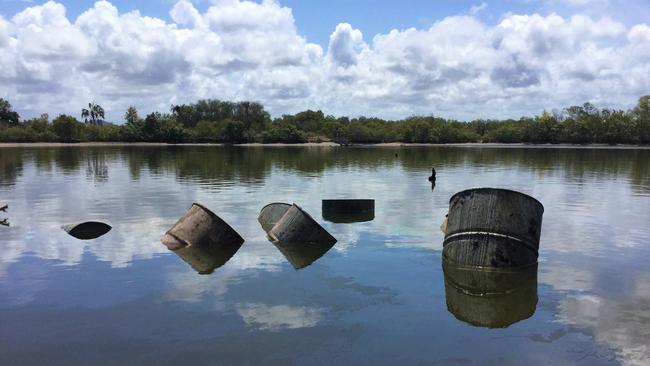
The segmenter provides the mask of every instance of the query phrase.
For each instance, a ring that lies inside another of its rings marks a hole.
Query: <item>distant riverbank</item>
[[[582,148],[615,149],[650,149],[650,145],[640,145],[620,144],[616,145],[604,144],[537,144],[515,143],[451,143],[443,144],[437,143],[433,144],[423,143],[401,143],[397,142],[368,144],[352,144],[345,146],[332,142],[287,143],[250,143],[236,144],[232,145],[219,143],[188,143],[174,144],[154,142],[150,143],[146,142],[91,142],[69,143],[44,142],[24,143],[4,143],[0,142],[0,148],[19,147],[96,147],[143,146],[228,146],[251,147],[363,147],[384,147],[388,148],[403,147],[475,147],[498,148]]]

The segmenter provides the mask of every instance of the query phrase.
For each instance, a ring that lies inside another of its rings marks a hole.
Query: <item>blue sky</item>
[[[650,18],[650,1],[617,1],[561,0],[555,1],[533,0],[503,0],[499,1],[461,0],[411,0],[399,1],[353,0],[281,0],[281,4],[292,9],[296,24],[308,41],[326,46],[331,32],[340,22],[353,24],[365,34],[371,35],[388,32],[392,29],[418,28],[429,27],[434,22],[448,16],[465,14],[473,7],[486,6],[481,15],[485,21],[495,23],[504,14],[510,13],[521,14],[538,13],[543,14],[556,13],[566,16],[576,12],[614,16],[630,24],[646,21]],[[116,0],[110,2],[123,11],[139,10],[142,15],[171,20],[169,12],[174,3],[173,0]],[[0,0],[0,14],[9,17],[26,8],[44,2],[35,0]],[[93,5],[95,0],[61,1],[66,7],[68,17],[73,19]],[[193,1],[196,8],[203,12],[211,3],[206,0]]]
[[[431,114],[458,119],[516,117],[590,101],[601,106],[628,109],[650,89],[650,0],[402,1],[322,1],[160,0],[134,1],[114,0],[109,2],[0,0],[0,69],[0,96],[9,99],[22,116],[67,113],[86,100],[101,102],[117,120],[130,104],[146,111],[167,110],[170,103],[187,103],[200,98],[251,99],[263,102],[274,116],[312,108],[336,115],[372,115],[397,119],[413,114]]]
[[[368,0],[282,0],[281,4],[292,9],[296,24],[302,34],[309,41],[326,47],[331,33],[338,23],[346,22],[354,25],[364,33],[370,36],[380,33],[385,33],[393,29],[424,28],[445,17],[465,14],[473,7],[485,6],[480,13],[481,18],[489,23],[496,23],[503,14],[511,13],[520,14],[536,13],[545,14],[556,13],[566,16],[579,11],[590,14],[604,13],[621,18],[628,23],[637,23],[650,19],[650,1],[582,1],[504,0],[500,1],[434,0],[378,1]],[[170,21],[169,11],[174,4],[174,0],[116,0],[110,2],[124,12],[138,10],[142,15],[156,17]],[[0,0],[0,14],[9,17],[28,7],[45,2],[34,0]],[[73,19],[93,5],[95,0],[61,2],[66,6],[68,18]],[[201,13],[209,7],[210,1],[200,0],[192,2]]]

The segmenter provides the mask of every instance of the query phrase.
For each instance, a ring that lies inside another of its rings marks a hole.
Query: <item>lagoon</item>
[[[0,365],[138,364],[189,364],[204,365],[263,364],[544,364],[643,365],[650,357],[650,149],[638,149],[513,146],[418,146],[362,147],[302,146],[291,147],[191,146],[16,146],[0,148],[0,202],[9,204],[9,212],[0,214],[11,226],[0,226]],[[510,298],[501,297],[488,304],[457,290],[443,272],[441,256],[443,235],[439,228],[453,193],[472,187],[501,187],[525,192],[545,204],[537,273],[525,279],[526,292]],[[232,258],[209,274],[200,274],[159,242],[161,237],[194,202],[202,203],[230,224],[246,241]],[[339,242],[307,267],[296,270],[278,248],[268,241],[256,218],[261,208],[269,202],[295,202],[313,215]],[[341,224],[323,220],[320,200],[332,198],[375,198],[375,220]],[[59,226],[88,220],[107,221],[114,229],[97,240],[81,241],[68,236]],[[526,308],[517,319],[489,312],[491,306]],[[438,173],[434,190],[427,179],[433,166]]]

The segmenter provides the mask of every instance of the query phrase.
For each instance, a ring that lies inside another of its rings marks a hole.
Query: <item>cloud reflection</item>
[[[280,331],[286,329],[292,329],[312,327],[318,324],[321,319],[322,309],[314,307],[307,307],[305,306],[297,307],[285,305],[275,305],[271,306],[259,303],[242,303],[235,305],[236,311],[249,326],[253,326],[261,330],[266,330],[274,332]]]

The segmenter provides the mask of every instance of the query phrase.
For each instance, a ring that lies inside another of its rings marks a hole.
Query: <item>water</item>
[[[185,146],[115,147],[0,148],[0,202],[8,202],[8,227],[0,226],[0,365],[142,364],[423,364],[529,364],[648,365],[650,354],[650,150],[614,149],[431,147],[388,148],[232,147]],[[538,272],[534,277],[521,277],[525,290],[518,295],[483,299],[456,292],[442,273],[441,253],[443,236],[439,229],[452,194],[469,187],[492,186],[518,190],[536,197],[545,205]],[[191,204],[198,201],[216,212],[247,240],[224,266],[202,276],[158,241]],[[311,265],[297,271],[266,237],[256,219],[260,209],[269,202],[297,202],[337,238],[339,242]],[[352,224],[332,224],[321,219],[321,202],[325,198],[376,198],[375,220]],[[106,236],[83,242],[67,235],[59,226],[89,220],[105,221],[114,227]],[[437,184],[433,192],[427,180],[432,166],[437,169]]]

